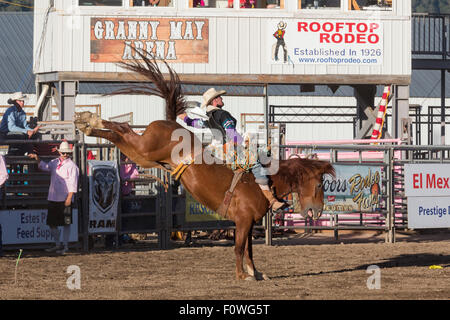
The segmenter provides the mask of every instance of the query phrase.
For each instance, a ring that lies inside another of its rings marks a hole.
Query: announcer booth
[[[357,103],[357,130],[364,127],[367,116],[364,112],[368,105],[373,107],[377,86],[392,86],[392,104],[393,110],[391,136],[395,139],[401,135],[402,122],[409,117],[409,87],[411,76],[411,0],[252,0],[162,0],[158,1],[110,0],[44,0],[35,2],[34,66],[40,103],[37,107],[40,120],[45,120],[49,113],[50,100],[55,100],[61,111],[61,120],[73,120],[79,85],[86,83],[134,83],[146,80],[121,68],[116,63],[136,59],[131,46],[159,60],[165,60],[177,71],[183,84],[199,87],[198,96],[209,86],[227,86],[233,95],[233,89],[249,86],[260,87],[264,95],[265,127],[268,128],[268,86],[273,85],[299,85],[299,90],[314,90],[314,85],[327,85],[334,91],[341,85],[352,85]]]

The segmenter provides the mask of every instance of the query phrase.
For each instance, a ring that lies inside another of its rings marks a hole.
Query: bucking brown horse
[[[103,120],[96,115],[89,112],[77,113],[75,121],[76,126],[87,135],[107,139],[117,146],[130,159],[145,168],[157,167],[172,171],[180,166],[180,161],[173,158],[173,150],[182,140],[173,138],[174,130],[183,130],[190,138],[193,147],[196,137],[176,122],[177,115],[183,113],[186,107],[178,75],[164,62],[168,74],[165,78],[156,61],[142,56],[142,60],[121,64],[122,67],[146,76],[150,80],[150,84],[138,85],[134,87],[118,90],[112,94],[148,94],[160,96],[166,100],[166,120],[160,120],[150,123],[142,135],[136,134],[127,123],[120,123]],[[269,278],[256,270],[253,260],[252,245],[252,231],[254,224],[265,216],[269,208],[269,203],[251,174],[247,172],[237,184],[225,217],[235,223],[236,278],[241,279],[254,279],[261,280]],[[311,215],[315,220],[321,215],[323,206],[323,196],[322,181],[324,173],[334,175],[334,169],[329,162],[305,159],[280,160],[278,173],[270,176],[272,186],[278,198],[281,199],[290,193],[298,193],[300,201],[300,213],[304,216]],[[208,164],[195,162],[185,167],[180,179],[183,186],[195,199],[215,212],[223,202],[225,194],[230,187],[234,175],[232,170],[224,164]],[[243,270],[243,261],[244,255],[248,273]],[[199,154],[192,154],[192,158],[198,159]]]

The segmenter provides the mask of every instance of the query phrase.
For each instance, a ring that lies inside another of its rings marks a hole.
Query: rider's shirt
[[[207,112],[209,119],[209,126],[213,129],[219,130],[222,134],[222,140],[224,144],[230,141],[230,140],[234,142],[240,143],[242,141],[242,137],[237,133],[236,128],[237,121],[228,111],[218,108],[211,108],[211,110]]]

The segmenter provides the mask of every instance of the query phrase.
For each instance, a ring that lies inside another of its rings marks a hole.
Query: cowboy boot
[[[264,195],[268,200],[270,205],[268,206],[275,212],[280,211],[285,208],[285,206],[288,204],[279,201],[276,199],[270,190],[262,190],[262,191]]]

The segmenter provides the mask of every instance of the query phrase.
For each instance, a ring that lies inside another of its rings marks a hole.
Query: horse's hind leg
[[[103,130],[95,129],[91,127],[90,127],[86,130],[88,130],[89,134],[86,133],[86,135],[96,137],[105,139],[110,141],[115,144],[121,142],[121,137],[117,134],[114,132]]]
[[[253,259],[252,242],[252,234],[253,224],[248,235],[245,247],[245,250],[244,255],[245,253],[247,272],[248,272],[250,276],[254,276],[256,280],[269,280],[269,278],[264,274],[256,270]]]
[[[123,135],[124,134],[130,134],[137,135],[133,130],[128,123],[125,123],[113,122],[105,120],[101,120],[101,123],[104,128]]]
[[[87,134],[92,129],[103,129],[104,127],[102,123],[102,120],[98,115],[88,111],[83,111],[85,112],[81,112],[75,113],[75,125],[81,130]],[[88,130],[87,132],[84,130]]]

